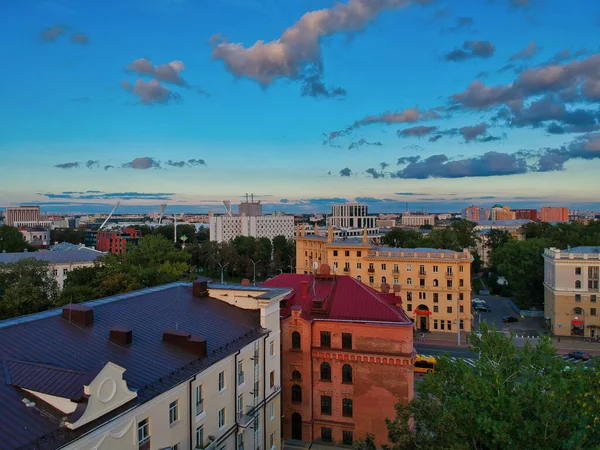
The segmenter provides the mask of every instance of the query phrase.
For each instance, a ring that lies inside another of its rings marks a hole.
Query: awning
[[[584,325],[584,322],[583,321],[573,320],[572,323],[572,325]]]
[[[415,314],[426,315],[432,315],[432,312],[424,310],[422,310],[416,309],[418,310],[414,310]]]

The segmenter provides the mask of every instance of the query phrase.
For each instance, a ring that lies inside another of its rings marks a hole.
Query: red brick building
[[[134,228],[128,227],[117,231],[101,231],[97,232],[95,249],[104,252],[109,252],[115,254],[122,254],[126,252],[127,243],[137,243],[137,242],[141,236],[141,231]]]
[[[515,218],[518,219],[524,219],[533,221],[537,221],[538,217],[538,213],[537,209],[514,209],[513,211],[515,214]]]
[[[542,207],[540,210],[540,220],[543,222],[568,222],[569,220],[568,207]]]
[[[414,395],[414,366],[413,325],[402,309],[400,297],[391,293],[378,292],[349,276],[331,275],[328,265],[323,265],[319,275],[283,274],[263,283],[267,286],[294,289],[281,303],[282,411],[282,437],[287,440],[316,441],[351,445],[353,441],[364,438],[367,433],[374,433],[378,446],[387,442],[386,418],[393,418],[395,414],[394,405],[400,401],[407,403]]]

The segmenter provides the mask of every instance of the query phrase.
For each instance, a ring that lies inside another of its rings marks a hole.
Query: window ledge
[[[218,430],[219,432],[224,430],[226,428],[226,424],[224,424],[224,425],[218,428]]]
[[[205,410],[200,413],[196,415],[196,421],[198,422],[204,420],[206,417],[206,410]]]
[[[219,389],[218,393],[222,393],[226,391],[227,389],[228,388],[224,388],[220,390]]]
[[[170,428],[172,428],[176,426],[180,423],[180,420],[179,419],[170,424]]]
[[[240,384],[238,384],[238,390],[240,391],[244,390],[245,386],[245,381]]]

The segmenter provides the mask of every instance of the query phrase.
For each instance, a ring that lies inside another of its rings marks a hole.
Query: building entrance
[[[292,439],[301,441],[302,439],[302,418],[300,414],[298,413],[293,413],[291,418],[292,424]]]

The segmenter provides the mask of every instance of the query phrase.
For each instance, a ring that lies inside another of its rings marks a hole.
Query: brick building
[[[95,247],[97,251],[108,252],[115,254],[122,254],[126,252],[127,243],[134,243],[136,245],[141,236],[141,231],[132,227],[128,227],[117,231],[98,231],[96,235],[96,240]]]
[[[394,405],[400,401],[407,404],[414,396],[414,368],[413,325],[401,307],[401,298],[386,292],[379,292],[348,276],[330,275],[329,265],[322,265],[318,275],[282,274],[266,282],[263,286],[274,288],[292,288],[281,303],[282,407],[282,435],[284,439],[352,445],[355,440],[364,439],[367,433],[374,433],[378,446],[386,442],[387,434],[385,419],[395,417]]]
[[[513,211],[515,214],[515,219],[524,219],[533,221],[537,221],[538,217],[538,213],[537,209],[514,209]]]
[[[543,222],[569,222],[569,215],[567,207],[542,207],[540,210],[540,220]]]

